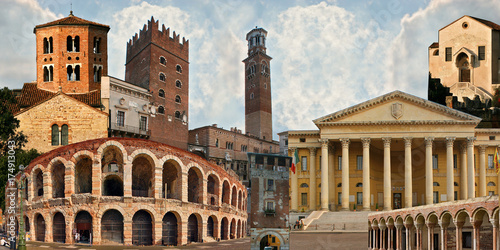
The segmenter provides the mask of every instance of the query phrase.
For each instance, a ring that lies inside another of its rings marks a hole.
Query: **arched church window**
[[[163,106],[159,106],[158,109],[158,113],[160,114],[164,114],[165,112],[164,107]]]
[[[54,124],[51,129],[51,142],[52,146],[58,146],[59,144],[59,129],[58,125]]]
[[[159,79],[161,81],[165,81],[166,77],[165,74],[161,73],[160,72]]]
[[[160,89],[159,92],[159,97],[160,97],[164,98],[165,96],[165,91],[162,89]]]
[[[301,188],[305,188],[309,187],[308,184],[304,183],[303,182],[300,186]]]
[[[160,64],[165,65],[166,65],[166,61],[165,57],[161,56],[160,59]]]
[[[181,102],[181,99],[179,95],[178,94],[175,98],[175,102],[178,104],[182,103]]]

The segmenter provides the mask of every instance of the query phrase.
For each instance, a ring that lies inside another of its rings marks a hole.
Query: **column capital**
[[[293,155],[296,149],[297,150],[299,149],[296,147],[290,147],[292,148],[288,148],[288,151]]]
[[[308,148],[310,152],[310,153],[311,156],[315,156],[316,154],[316,152],[317,148],[315,147],[308,147]]]
[[[389,147],[390,147],[391,141],[391,137],[383,137],[382,139],[384,144],[384,148]]]
[[[465,221],[458,221],[454,219],[453,222],[457,228],[462,228],[465,223]]]
[[[431,222],[427,222],[426,225],[428,228],[434,228],[436,224],[437,223]]]
[[[467,144],[466,142],[462,142],[461,144],[460,142],[460,152],[463,154],[465,154],[467,149]]]
[[[371,140],[369,137],[364,137],[366,138],[361,138],[361,143],[362,141],[363,148],[369,148]]]
[[[428,147],[432,147],[433,141],[434,141],[434,137],[426,137],[424,138],[425,142],[425,146]]]
[[[446,137],[445,139],[447,147],[453,147],[454,142],[456,139],[456,137]]]
[[[350,139],[348,138],[341,138],[340,141],[341,143],[343,148],[348,148],[350,143]]]
[[[479,151],[480,154],[484,154],[486,150],[486,148],[489,146],[485,145],[478,145]]]
[[[403,140],[404,138],[405,146],[407,147],[411,147],[412,141],[413,138],[411,137],[404,137]]]
[[[472,137],[467,137],[466,139],[467,147],[473,147],[474,142],[476,139],[476,137],[470,136]]]
[[[448,220],[447,222],[442,220],[438,220],[438,224],[441,228],[442,229],[447,229],[450,223]]]
[[[322,147],[327,147],[329,142],[329,139],[325,138],[322,138],[320,139],[319,140],[320,143],[321,141]]]

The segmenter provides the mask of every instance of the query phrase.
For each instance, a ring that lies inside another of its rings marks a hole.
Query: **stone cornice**
[[[320,131],[318,130],[301,130],[299,131],[288,131],[288,135],[291,136],[320,136]]]
[[[393,121],[361,121],[339,122],[318,122],[315,124],[319,127],[330,126],[360,126],[387,125],[476,125],[479,123],[475,121],[463,121],[441,120],[412,120],[404,121],[395,120]]]
[[[394,91],[389,93],[339,111],[326,116],[321,117],[312,121],[319,127],[330,125],[339,119],[348,117],[354,114],[392,100],[400,100],[409,102],[430,110],[453,117],[462,121],[459,123],[459,121],[388,121],[364,122],[353,122],[352,125],[358,125],[359,123],[368,125],[381,124],[379,125],[406,124],[450,124],[473,124],[477,125],[482,119],[468,114],[415,96],[399,91]],[[345,125],[350,125],[352,124],[342,124]]]

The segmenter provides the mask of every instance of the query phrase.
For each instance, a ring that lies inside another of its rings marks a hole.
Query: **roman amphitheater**
[[[171,146],[147,140],[126,138],[104,138],[72,144],[53,150],[35,159],[25,170],[25,189],[26,230],[30,232],[31,240],[50,242],[73,243],[77,241],[95,244],[155,245],[182,245],[194,242],[203,242],[243,237],[246,233],[247,219],[247,191],[235,174],[210,163],[198,156]]]

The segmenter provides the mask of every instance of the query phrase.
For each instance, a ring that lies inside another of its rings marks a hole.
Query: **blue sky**
[[[236,127],[244,130],[244,66],[241,61],[247,56],[245,34],[257,25],[268,30],[267,52],[273,59],[271,63],[271,78],[273,105],[273,132],[277,133],[285,130],[316,129],[311,120],[394,90],[401,90],[426,99],[428,74],[427,47],[438,40],[438,30],[463,15],[470,15],[500,23],[500,0],[373,0],[369,1],[337,0],[322,1],[302,0],[293,1],[205,0],[154,0],[150,1],[130,0],[109,1],[72,1],[75,16],[109,25],[111,29],[108,34],[108,58],[109,75],[123,79],[126,43],[153,16],[163,24],[190,41],[190,110],[189,129],[216,123],[225,128]],[[0,42],[0,87],[21,88],[23,83],[35,80],[35,38],[32,27],[69,15],[71,0],[1,0],[0,5],[0,32],[4,35]]]

